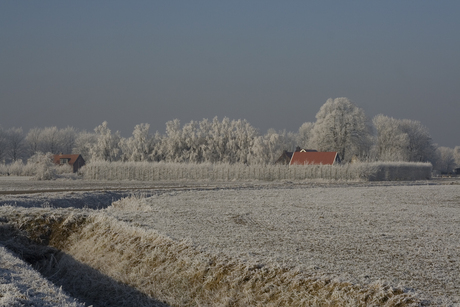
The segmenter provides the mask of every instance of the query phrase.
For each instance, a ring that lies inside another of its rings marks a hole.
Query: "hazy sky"
[[[112,131],[119,130],[128,137],[136,124],[149,123],[152,131],[164,132],[166,121],[178,118],[182,123],[214,117],[247,120],[263,134],[269,129],[297,131],[303,122],[315,121],[315,115],[328,98],[346,97],[365,110],[369,119],[380,113],[393,117],[419,120],[428,128],[435,142],[442,146],[460,146],[460,1],[233,1],[0,1],[0,125],[4,128],[23,127],[26,132],[33,127],[72,126],[81,130],[92,130],[106,119]]]

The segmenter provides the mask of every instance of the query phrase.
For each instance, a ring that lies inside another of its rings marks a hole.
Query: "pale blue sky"
[[[418,120],[428,127],[435,142],[442,146],[460,146],[460,1],[244,1],[0,1],[0,124],[3,128],[22,127],[27,131],[32,127],[69,126],[90,131],[107,119],[111,130],[119,130],[128,137],[137,123],[150,123],[152,131],[163,132],[166,121],[178,118],[182,123],[216,116],[234,119],[246,119],[263,133],[268,129],[295,131],[306,121],[313,121],[320,107],[328,98],[347,97],[364,109],[369,118],[381,113],[392,117]]]

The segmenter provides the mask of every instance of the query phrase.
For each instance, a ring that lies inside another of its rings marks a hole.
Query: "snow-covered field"
[[[190,191],[166,193],[143,200],[142,213],[113,206],[106,209],[112,215],[142,227],[153,228],[175,239],[188,239],[207,250],[245,259],[256,259],[261,263],[276,261],[288,266],[299,266],[307,270],[318,270],[340,276],[342,279],[362,283],[383,279],[393,285],[403,285],[437,299],[448,297],[454,302],[460,303],[460,185],[442,185],[430,186],[418,185],[414,186],[314,187],[299,187],[262,189],[226,189],[214,191]]]
[[[405,289],[431,305],[460,306],[460,186],[458,181],[449,179],[443,181],[366,183],[284,182],[259,182],[204,184],[196,183],[166,183],[154,186],[150,183],[129,181],[115,182],[89,182],[78,180],[43,182],[16,180],[0,180],[0,191],[7,192],[41,190],[40,194],[0,194],[0,206],[0,214],[10,220],[12,210],[28,210],[9,206],[34,207],[66,207],[87,208],[78,210],[90,212],[93,207],[101,215],[119,220],[138,229],[152,231],[181,244],[187,244],[200,252],[229,258],[240,263],[255,263],[260,266],[275,265],[316,275],[329,276],[337,281],[363,285],[382,283]],[[137,187],[142,189],[133,196],[116,201]],[[85,190],[90,188],[113,190],[91,192]],[[70,192],[55,192],[59,189],[74,190]],[[116,202],[110,207],[111,199]]]

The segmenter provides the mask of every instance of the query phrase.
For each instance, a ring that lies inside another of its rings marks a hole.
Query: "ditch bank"
[[[189,242],[173,240],[153,230],[140,228],[107,216],[103,214],[67,208],[62,209],[2,207],[2,228],[0,243],[30,263],[45,276],[81,301],[96,306],[109,305],[120,306],[300,306],[418,306],[422,304],[414,293],[379,282],[363,286],[341,281],[327,275],[300,271],[295,268],[285,267],[275,264],[264,264],[244,262],[221,255],[212,255],[204,252]]]

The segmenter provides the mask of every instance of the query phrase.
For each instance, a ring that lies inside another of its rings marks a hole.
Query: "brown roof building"
[[[290,165],[332,165],[336,163],[340,163],[340,159],[337,152],[313,152],[302,151],[298,152],[294,152],[290,161]]]
[[[292,158],[292,156],[294,152],[289,152],[285,150],[284,150],[282,154],[275,162],[275,164],[280,164],[289,165]],[[296,152],[316,152],[316,150],[306,149],[302,149],[299,147],[297,147],[295,151]]]
[[[67,164],[71,165],[73,167],[73,171],[74,173],[78,171],[81,167],[85,165],[85,161],[84,160],[80,154],[69,154],[65,155],[63,154],[53,155],[54,164],[61,165]]]

